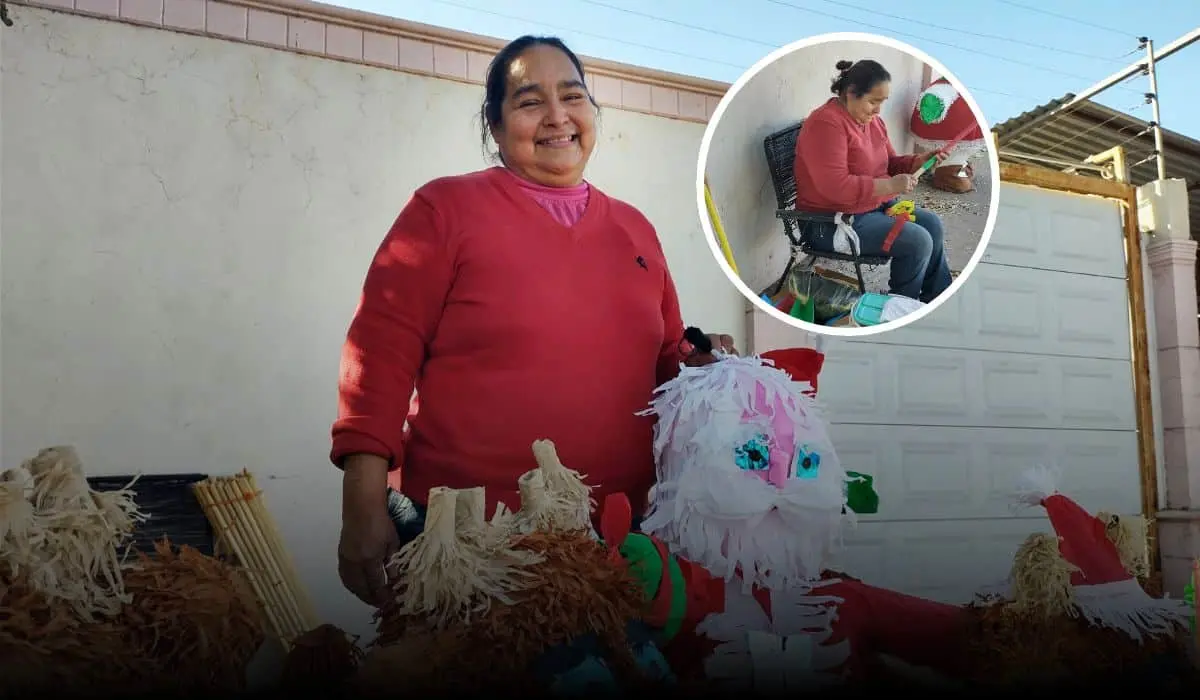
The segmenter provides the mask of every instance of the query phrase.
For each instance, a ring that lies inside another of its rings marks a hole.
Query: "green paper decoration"
[[[1189,576],[1188,582],[1184,590],[1184,594],[1183,599],[1193,610],[1191,618],[1191,630],[1194,635],[1196,632],[1197,620],[1196,611],[1196,591],[1195,587],[1194,576]]]
[[[945,110],[945,104],[941,98],[935,94],[931,93],[927,93],[920,99],[918,111],[921,119],[925,124],[929,124],[940,118]]]
[[[857,514],[873,514],[878,512],[879,498],[873,487],[873,476],[851,471],[846,471],[849,479],[847,490],[847,507]]]
[[[640,584],[647,601],[652,601],[657,594],[662,580],[663,571],[662,558],[657,547],[648,535],[640,533],[630,533],[618,548],[619,553],[629,564],[631,574]],[[668,556],[668,572],[670,576],[672,597],[667,622],[662,631],[665,641],[672,639],[680,630],[687,606],[687,596],[686,583],[678,563],[673,556]]]

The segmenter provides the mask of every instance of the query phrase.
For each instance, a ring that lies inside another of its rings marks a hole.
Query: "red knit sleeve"
[[[668,271],[665,279],[663,305],[664,340],[659,356],[656,369],[657,384],[660,385],[678,376],[680,364],[684,359],[680,349],[684,328],[676,287]]]
[[[796,165],[806,170],[810,176],[812,186],[823,200],[840,203],[843,211],[856,211],[874,201],[874,178],[870,176],[852,175],[849,170],[849,149],[847,136],[842,126],[827,119],[810,118],[804,125],[797,140]]]
[[[917,168],[916,155],[898,155],[895,150],[888,133],[886,125],[882,119],[877,120],[887,149],[888,157],[888,174],[892,176],[903,173],[912,173]]]
[[[677,289],[666,262],[664,253],[663,258],[664,280],[662,306],[663,327],[664,337],[656,366],[656,376],[658,386],[678,376],[679,367],[684,358],[680,350],[681,343],[685,326],[682,318]],[[662,253],[661,242],[658,249]]]
[[[401,212],[379,248],[367,272],[358,308],[353,318],[341,353],[338,414],[332,428],[331,460],[339,467],[346,456],[363,452],[387,458],[393,471],[401,466],[403,433],[417,376],[441,316],[453,278],[453,256],[446,225],[434,207],[419,191]]]

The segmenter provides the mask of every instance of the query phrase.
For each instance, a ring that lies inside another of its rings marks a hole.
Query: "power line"
[[[1079,140],[1088,134],[1097,131],[1112,122],[1118,119],[1129,116],[1127,113],[1132,112],[1146,106],[1145,102],[1131,106],[1126,109],[1123,113],[1119,112],[1092,126],[1046,147],[1041,149],[1036,155],[1040,156],[1048,154],[1050,151],[1060,149]]]
[[[1125,113],[1119,112],[1100,122],[1078,133],[1069,136],[1041,149],[1035,156],[1042,156],[1048,154],[1052,150],[1059,149],[1105,126],[1115,120],[1128,115],[1126,113],[1145,107],[1148,102],[1144,101],[1124,109]],[[1028,131],[1024,134],[1019,134],[1013,142],[1007,145],[1014,150],[1025,140],[1034,136],[1036,132]],[[1056,116],[1065,116],[1084,105],[1087,101],[1080,101],[1069,106]],[[1130,76],[1121,82],[1127,82],[1139,76]]]
[[[506,19],[527,23],[561,31],[626,45],[666,54],[673,55],[694,60],[746,70],[747,66],[672,50],[659,46],[655,46],[588,32],[569,27],[547,23],[543,21],[507,14],[447,0],[431,0],[437,3]]]
[[[621,7],[597,0],[577,0],[580,2],[600,7],[630,15],[637,16],[677,26],[750,43],[775,49],[781,46],[777,44],[763,41],[702,26],[687,23],[670,18]]]
[[[576,0],[579,2],[626,14],[677,26],[775,49],[780,48],[780,45],[699,25],[692,24],[666,17],[618,6],[599,0]],[[988,89],[968,87],[969,91],[987,93],[1017,99],[1039,101],[1037,98]],[[1038,47],[1053,51],[1057,50],[1052,47],[1024,42],[1015,42]],[[1086,54],[1075,54],[1081,56],[1106,60],[1115,60]],[[1005,39],[1003,36],[994,38]],[[991,35],[981,35],[987,37]]]
[[[1006,42],[1018,45],[1095,60],[1113,62],[1119,62],[1118,59],[1094,54],[1073,51],[1035,42],[1031,42],[1004,36],[938,25],[922,21],[922,27],[982,38]],[[872,14],[908,22],[912,18],[899,15],[891,14],[872,8],[860,6],[836,0],[818,0],[826,3],[858,11],[868,12]]]
[[[736,68],[743,71],[748,70],[749,66],[720,60],[605,35],[583,31],[534,19],[477,7],[451,0],[431,0],[437,3],[500,18],[529,24],[629,46],[704,62]],[[757,44],[774,49],[782,47],[770,43],[675,20],[650,14],[609,5],[595,0],[579,0],[579,1],[658,21]],[[1040,103],[1043,99],[1001,91],[967,86],[969,91],[996,95],[1016,99]]]
[[[767,2],[800,11],[827,17],[882,31],[892,35],[907,36],[931,43],[971,53],[978,56],[983,56],[1049,73],[1053,73],[1081,80],[1092,80],[1089,77],[1071,73],[1043,65],[1022,61],[1004,56],[983,51],[906,32],[898,31],[890,27],[870,24],[854,19],[778,0],[764,0]]]
[[[1021,9],[1053,17],[1078,24],[1120,35],[1126,38],[1132,38],[1136,36],[1134,33],[1090,22],[1071,16],[1016,2],[1012,0],[997,0],[995,1]]]

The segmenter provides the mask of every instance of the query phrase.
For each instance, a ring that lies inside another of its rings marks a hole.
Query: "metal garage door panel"
[[[1136,513],[1140,508],[1140,484],[1136,468],[1139,448],[1135,431],[1036,430],[1032,429],[899,427],[835,424],[831,426],[831,437],[844,468],[873,475],[880,500],[880,513],[863,517],[863,521],[942,520],[1034,517],[1039,510],[1012,510],[1012,493],[1019,475],[1033,466],[1044,465],[1060,468],[1063,488],[1086,509]]]
[[[1125,259],[1121,207],[1114,200],[1048,191],[1026,186],[1002,184],[995,229],[983,256],[983,261],[1008,265],[1124,278],[1125,274]]]
[[[1060,428],[1127,430],[1136,425],[1130,366],[1126,361],[1023,355],[1010,353],[919,348],[864,343],[842,345],[827,354],[820,382],[820,394],[832,422],[895,425],[962,426],[1053,429]]]
[[[959,522],[861,523],[853,533],[847,535],[845,548],[836,558],[838,565],[847,573],[874,585],[949,603],[968,603],[977,592],[1001,584],[1008,576],[1016,550],[1031,533],[1052,531],[1045,517],[1036,519],[1008,519]]]
[[[915,345],[932,347],[1006,351],[1030,354],[1048,354],[1128,360],[1131,356],[1128,316],[1128,294],[1124,279],[981,264],[971,275],[960,290],[927,316],[903,328],[862,339],[838,339],[829,341],[829,354],[839,353],[846,345]]]

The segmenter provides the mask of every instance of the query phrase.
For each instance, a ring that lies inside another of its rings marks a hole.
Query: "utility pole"
[[[1146,51],[1146,64],[1145,71],[1149,78],[1150,91],[1146,96],[1152,107],[1152,126],[1155,145],[1155,151],[1154,156],[1156,160],[1158,180],[1166,180],[1165,155],[1160,115],[1160,104],[1157,83],[1156,66],[1153,41],[1147,37],[1142,37],[1138,39]]]
[[[1072,107],[1078,103],[1088,99],[1145,69],[1147,63],[1143,60],[1136,62],[1117,72],[1079,93],[1071,100],[1054,111],[1054,113],[1061,112]],[[1160,62],[1167,57],[1200,40],[1200,26],[1165,46],[1158,52],[1155,58]]]

